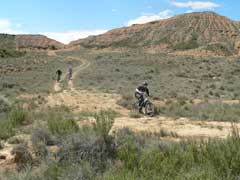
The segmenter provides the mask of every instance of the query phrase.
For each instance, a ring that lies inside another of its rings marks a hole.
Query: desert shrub
[[[129,174],[133,175],[134,173],[133,179],[235,179],[240,173],[238,168],[239,164],[238,160],[240,156],[239,150],[240,146],[239,131],[235,127],[233,135],[225,140],[213,140],[211,139],[207,141],[182,141],[178,143],[174,143],[170,141],[159,141],[159,145],[149,146],[143,146],[134,144],[137,140],[135,135],[131,135],[125,130],[128,139],[132,139],[129,144],[124,140],[125,143],[119,143],[123,145],[118,146],[118,158],[124,162],[124,167],[119,169],[119,167],[115,174],[116,178],[127,176]],[[113,177],[111,172],[106,173],[107,177]],[[141,147],[138,151],[137,148]]]
[[[93,129],[97,135],[101,137],[104,141],[106,146],[106,150],[109,157],[111,158],[115,157],[116,152],[115,149],[114,138],[110,133],[111,130],[114,122],[114,120],[118,115],[119,114],[114,111],[110,110],[101,111],[95,115],[96,122],[94,124]]]
[[[33,151],[35,155],[35,157],[36,157],[41,160],[46,158],[47,157],[49,153],[47,148],[45,144],[41,143],[36,143],[38,144],[34,144],[33,147]]]
[[[26,51],[18,51],[11,49],[0,49],[0,56],[1,58],[14,57],[20,57],[25,55],[26,53]]]
[[[21,170],[27,167],[32,165],[33,161],[31,153],[29,151],[27,146],[23,144],[18,144],[20,145],[15,146],[11,152],[14,156],[14,161],[17,165],[18,170]]]
[[[199,46],[197,42],[198,41],[191,41],[187,42],[181,42],[173,46],[173,49],[176,50],[186,50],[198,48]]]
[[[81,163],[82,161],[86,161],[90,163],[91,167],[92,167],[97,171],[102,170],[106,166],[105,164],[108,158],[108,154],[107,147],[103,138],[100,137],[95,135],[94,133],[90,134],[83,134],[77,133],[79,134],[73,134],[68,136],[62,141],[58,155],[60,163],[61,162],[69,162],[77,164]]]
[[[50,180],[54,179],[58,180],[79,179],[105,179],[103,180],[140,179],[144,180],[153,179],[164,179],[168,180],[175,179],[179,180],[186,179],[205,179],[209,180],[228,179],[238,179],[240,172],[240,161],[240,139],[238,127],[232,124],[232,135],[225,139],[211,139],[199,141],[189,140],[174,142],[167,140],[161,140],[157,134],[155,136],[141,133],[135,133],[127,128],[117,131],[114,138],[116,143],[117,155],[109,165],[109,155],[106,148],[105,141],[93,131],[87,132],[80,131],[79,133],[66,136],[63,139],[58,156],[58,161],[50,162],[43,167],[41,166],[36,169],[27,169],[28,175],[24,172],[21,172],[17,175],[11,172],[11,176],[0,176],[2,180],[9,179],[21,180],[23,179]],[[20,148],[21,152],[26,151],[26,147]]]
[[[0,122],[0,139],[6,140],[7,139],[10,137],[14,136],[15,134],[15,129],[11,121],[10,121],[6,119],[1,119]]]
[[[117,157],[122,161],[123,161],[127,169],[133,169],[138,166],[141,147],[143,147],[145,143],[146,138],[135,133],[131,130],[127,128],[123,128],[125,129],[120,129],[115,135],[115,142],[117,149]]]
[[[22,109],[24,108],[20,106],[16,106],[8,115],[8,118],[15,127],[22,125],[26,122],[27,118],[27,114],[28,115],[26,110]]]
[[[62,135],[69,134],[76,132],[79,130],[79,126],[77,124],[74,120],[63,119],[60,117],[53,117],[49,119],[48,120],[47,122],[48,128],[52,134],[58,135]]]
[[[108,180],[137,180],[142,179],[140,180],[145,180],[142,176],[140,179],[138,172],[134,171],[130,171],[123,168],[119,168],[118,166],[115,166],[109,169],[103,174],[101,179]],[[154,179],[152,176],[151,179]],[[148,180],[147,177],[146,180]]]
[[[94,173],[89,165],[89,164],[84,162],[79,165],[71,164],[63,164],[55,162],[49,161],[51,162],[44,162],[37,168],[26,168],[25,171],[17,172],[12,172],[0,173],[0,179],[3,180],[71,180],[75,179],[80,180],[94,180]]]
[[[114,138],[115,143],[117,147],[119,147],[125,144],[125,143],[132,142],[137,144],[141,146],[144,146],[146,141],[146,138],[143,136],[146,134],[136,133],[131,130],[132,129],[127,128],[123,128],[121,129],[120,129],[115,133]]]
[[[115,154],[115,148],[113,138],[109,133],[112,127],[115,118],[117,114],[114,111],[109,110],[105,111],[101,111],[95,114],[94,116],[96,120],[94,124],[92,129],[83,127],[78,133],[73,134],[69,135],[62,141],[59,153],[59,157],[60,161],[64,161],[75,163],[80,163],[81,161],[85,161],[89,162],[91,166],[97,171],[104,169],[108,160],[113,158]],[[88,131],[85,130],[88,129]]]
[[[1,99],[0,100],[0,114],[3,113],[9,112],[11,107],[11,106]]]
[[[94,173],[93,173],[91,168],[88,163],[84,162],[80,163],[82,164],[68,164],[52,163],[48,166],[47,170],[44,172],[44,176],[46,180],[70,180],[74,179],[81,180],[93,180],[94,178]]]
[[[224,43],[216,43],[214,44],[208,44],[205,49],[206,49],[215,53],[219,55],[230,56],[234,54],[235,53],[234,51],[234,47],[232,45]]]
[[[32,132],[31,139],[33,151],[36,157],[40,159],[45,159],[48,155],[49,154],[48,150],[46,146],[49,145],[53,145],[57,142],[54,142],[53,138],[51,137],[49,132],[45,129],[37,129]]]
[[[240,119],[239,117],[240,113],[240,108],[239,110],[240,105],[238,104],[231,105],[218,103],[220,104],[214,104],[202,103],[197,106],[192,108],[194,113],[196,114],[198,119],[200,119],[205,120],[203,119],[209,120],[228,121],[239,121]]]
[[[98,113],[96,113],[94,117],[95,117],[96,122],[95,122],[93,127],[95,132],[99,135],[105,139],[103,140],[107,140],[110,131],[114,122],[114,120],[116,116],[117,115],[115,111],[109,110],[105,111],[101,111]]]
[[[57,47],[54,45],[48,45],[48,49],[53,50],[57,50]]]
[[[167,106],[157,107],[155,108],[156,112],[156,114],[161,114],[159,115],[163,114],[168,116],[177,117],[190,117],[192,113],[189,107],[189,105],[184,103],[184,104],[181,102],[173,102],[171,103],[165,105]]]
[[[31,137],[31,141],[33,145],[40,143],[47,145],[54,145],[55,143],[49,132],[45,129],[37,129],[33,131]]]
[[[117,152],[117,156],[120,160],[124,162],[125,167],[132,170],[138,167],[139,161],[140,152],[140,148],[139,148],[137,143],[134,143],[130,141],[127,142],[118,147]]]

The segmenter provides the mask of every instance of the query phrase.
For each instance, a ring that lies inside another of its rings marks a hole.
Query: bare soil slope
[[[50,49],[60,49],[64,47],[65,46],[61,43],[55,40],[54,40],[42,35],[16,35],[0,34],[0,40],[1,40],[0,44],[0,48],[9,49]]]

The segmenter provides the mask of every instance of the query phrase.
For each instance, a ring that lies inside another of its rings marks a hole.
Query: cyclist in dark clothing
[[[138,99],[139,103],[139,112],[142,113],[143,104],[144,100],[144,93],[146,93],[148,97],[150,95],[149,92],[148,85],[145,81],[141,86],[137,87],[135,93],[135,97]]]
[[[73,70],[74,69],[70,66],[68,69],[68,76],[69,80],[72,80]]]
[[[57,76],[57,82],[59,82],[61,78],[62,72],[59,68],[56,72]]]

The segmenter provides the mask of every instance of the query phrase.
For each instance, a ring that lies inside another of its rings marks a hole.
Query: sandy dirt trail
[[[75,60],[82,62],[80,63],[82,64],[77,67],[73,68],[73,75],[72,79],[68,81],[68,86],[65,90],[61,88],[61,83],[55,82],[53,88],[55,93],[50,94],[47,98],[47,106],[53,107],[57,105],[57,106],[64,105],[68,106],[74,109],[74,112],[89,111],[96,111],[109,109],[113,109],[121,113],[122,114],[126,115],[128,114],[128,110],[118,105],[117,106],[117,101],[121,99],[121,96],[116,94],[110,94],[90,91],[84,90],[78,90],[74,87],[74,83],[73,82],[76,78],[79,73],[90,66],[90,62],[82,58],[78,57],[69,56],[64,58],[68,59]],[[60,57],[54,52],[49,52],[48,55]],[[63,79],[67,80],[68,76],[68,74],[65,74]]]

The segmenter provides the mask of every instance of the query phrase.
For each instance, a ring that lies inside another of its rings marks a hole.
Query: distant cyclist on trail
[[[68,79],[71,80],[72,80],[73,70],[72,66],[71,65],[68,69]]]
[[[57,78],[57,82],[60,82],[61,78],[62,72],[59,68],[56,72]]]
[[[138,100],[139,104],[139,112],[142,113],[143,104],[144,100],[144,93],[146,93],[148,97],[150,95],[149,93],[148,84],[149,83],[145,82],[143,84],[136,88],[135,95],[135,96]]]

